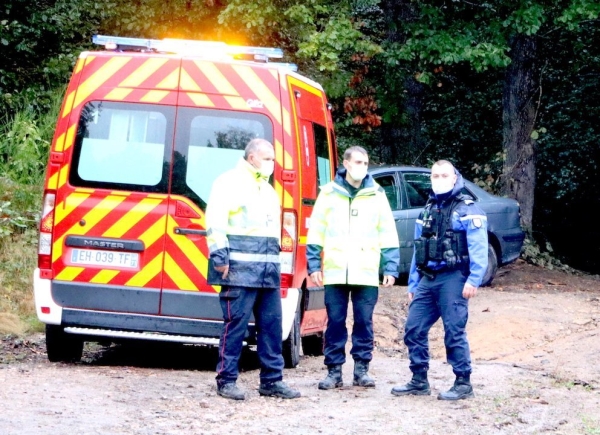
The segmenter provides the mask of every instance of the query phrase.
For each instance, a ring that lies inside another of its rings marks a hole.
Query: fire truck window
[[[327,129],[319,124],[313,123],[313,127],[317,159],[317,171],[318,185],[321,186],[327,183],[331,180],[331,168],[329,146],[327,138]]]
[[[174,113],[174,109],[160,106],[125,103],[99,102],[90,102],[83,108],[76,137],[72,169],[69,180],[75,186],[151,192],[166,192],[167,185],[165,163],[170,153]]]
[[[244,153],[244,149],[249,141],[254,138],[264,138],[273,143],[273,127],[268,117],[262,114],[194,108],[184,108],[179,111],[178,118],[174,169],[172,183],[172,193],[185,195],[204,208],[212,187],[212,183],[219,175],[235,166]]]

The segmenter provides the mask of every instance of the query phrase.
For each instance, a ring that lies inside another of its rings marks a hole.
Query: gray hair
[[[259,138],[255,138],[250,140],[247,145],[245,149],[244,159],[247,160],[250,155],[258,152],[262,148],[267,146],[273,148],[273,146],[270,142],[265,139]]]
[[[368,157],[368,153],[367,152],[363,147],[359,146],[351,146],[345,150],[343,155],[343,159],[349,161],[353,152],[357,152],[362,154]]]

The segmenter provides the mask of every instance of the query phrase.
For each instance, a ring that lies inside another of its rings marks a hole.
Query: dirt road
[[[403,324],[406,313],[405,287],[382,290],[376,312],[377,349],[370,369],[377,381],[376,389],[365,390],[350,386],[334,391],[318,391],[317,383],[326,373],[320,357],[303,357],[299,367],[285,372],[286,381],[303,392],[302,398],[290,401],[260,397],[257,392],[258,372],[253,354],[246,355],[240,384],[249,391],[249,400],[235,403],[217,396],[214,381],[215,349],[206,348],[156,345],[111,346],[87,345],[82,363],[76,364],[51,364],[45,358],[43,336],[35,335],[24,338],[5,337],[0,352],[0,434],[259,434],[512,434],[600,434],[600,281],[587,277],[577,277],[541,270],[519,263],[504,270],[491,288],[483,289],[470,304],[469,334],[474,362],[473,379],[476,397],[471,400],[450,403],[436,400],[437,393],[448,388],[453,380],[451,369],[444,361],[443,333],[439,325],[434,326],[431,336],[432,363],[430,373],[433,395],[426,397],[395,397],[390,394],[391,386],[407,381],[410,376],[406,354],[397,326]],[[345,385],[351,385],[352,364],[345,364],[344,370]]]

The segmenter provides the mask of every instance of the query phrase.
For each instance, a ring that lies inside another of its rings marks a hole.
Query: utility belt
[[[415,240],[415,262],[418,270],[423,272],[423,274],[434,275],[442,271],[451,270],[467,265],[468,268],[469,263],[468,246],[465,232],[461,232],[447,231],[441,239],[433,235],[429,236],[425,235]],[[440,269],[430,269],[426,266],[431,262],[441,262],[445,262],[444,268]]]

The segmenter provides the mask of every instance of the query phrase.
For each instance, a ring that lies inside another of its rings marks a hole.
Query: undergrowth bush
[[[53,109],[39,114],[30,108],[19,111],[9,118],[0,119],[0,311],[15,314],[24,322],[26,330],[38,330],[40,326],[35,317],[32,289],[33,272],[37,264],[37,233],[41,211],[42,191],[48,154],[63,93],[63,89],[55,91]]]

